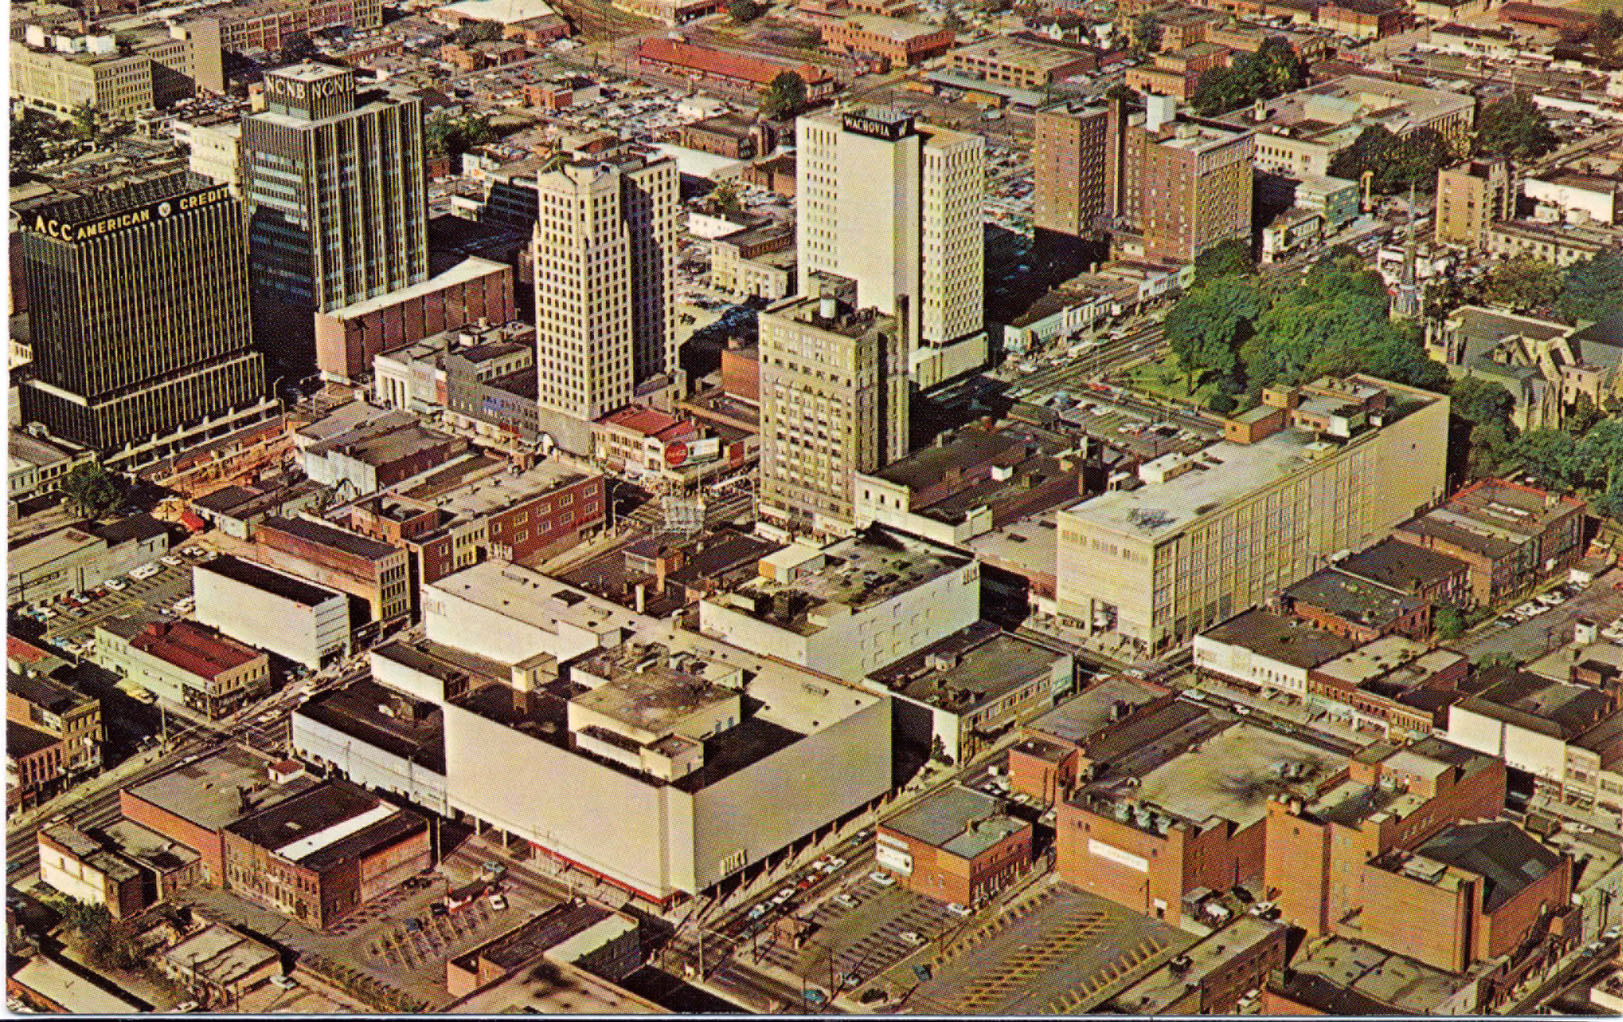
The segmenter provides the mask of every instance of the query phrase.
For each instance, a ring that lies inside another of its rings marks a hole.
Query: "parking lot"
[[[210,556],[203,546],[188,544],[134,570],[143,574],[147,568],[155,569],[143,579],[124,575],[109,580],[81,594],[70,594],[43,607],[25,609],[22,616],[34,618],[43,625],[45,638],[72,653],[81,653],[92,647],[95,625],[114,617],[142,613],[171,618],[187,616],[191,612],[192,565]]]
[[[834,982],[853,990],[907,959],[939,946],[939,941],[961,929],[967,921],[948,912],[944,904],[896,885],[882,886],[863,873],[844,884],[836,894],[815,906],[809,913],[802,913],[815,927],[806,943],[797,951],[785,939],[771,945],[759,957],[821,986]]]
[[[1535,658],[1554,648],[1572,641],[1574,624],[1577,618],[1586,617],[1606,628],[1623,613],[1623,591],[1615,588],[1623,579],[1623,569],[1612,569],[1553,608],[1545,607],[1530,615],[1524,610],[1520,620],[1508,623],[1517,617],[1515,609],[1541,606],[1535,598],[1519,603],[1458,643],[1455,647],[1475,660],[1480,657],[1511,655],[1519,662]]]
[[[369,975],[427,1003],[433,1009],[453,1000],[445,987],[445,962],[495,938],[558,902],[525,884],[502,882],[496,887],[507,907],[502,910],[490,896],[477,897],[458,910],[439,914],[433,907],[442,902],[446,891],[474,879],[461,857],[456,857],[425,877],[425,884],[396,888],[366,905],[327,931],[317,931],[228,891],[195,888],[185,897],[210,915],[262,934],[295,951],[308,968],[312,959],[323,963],[323,968],[353,969]]]
[[[912,970],[895,970],[884,979],[897,999],[904,998],[910,1012],[954,1014],[1035,1014],[1084,1012],[1097,1005],[1149,969],[1194,943],[1194,937],[1166,924],[1131,912],[1113,903],[1050,879],[1010,906],[964,927],[921,962],[930,978],[924,981]]]

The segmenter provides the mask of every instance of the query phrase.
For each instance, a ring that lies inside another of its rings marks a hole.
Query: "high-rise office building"
[[[975,367],[984,357],[983,210],[984,188],[984,140],[978,136],[915,123],[911,116],[884,110],[837,110],[798,119],[797,247],[799,290],[806,295],[815,276],[825,272],[856,281],[858,304],[897,317],[906,335],[905,348],[913,362],[925,366],[922,384]],[[964,355],[934,365],[917,354],[921,348],[946,349],[971,340],[962,351],[979,351],[980,361]]]
[[[177,441],[264,413],[262,357],[250,348],[247,248],[242,205],[226,187],[184,171],[28,210],[21,222],[21,269],[27,281],[33,349],[32,377],[20,389],[23,420],[40,422],[52,433],[131,465],[165,454]]]
[[[1069,238],[1074,249],[1106,229],[1119,249],[1127,238],[1138,236],[1145,258],[1188,263],[1205,249],[1228,239],[1248,240],[1251,232],[1253,132],[1178,115],[1174,97],[1147,95],[1143,111],[1129,111],[1120,97],[1092,106],[1059,105],[1039,112],[1034,123],[1034,224],[1039,239],[1048,249],[1063,250]]]
[[[307,364],[314,352],[305,350],[313,333],[313,316],[422,282],[428,277],[427,212],[420,100],[404,92],[383,87],[358,93],[353,70],[308,62],[265,74],[266,110],[243,120],[243,192],[249,204],[256,324],[270,351],[291,365]]]
[[[853,518],[853,485],[856,474],[875,471],[907,455],[909,425],[907,356],[897,319],[874,310],[853,308],[854,289],[846,285],[843,297],[830,292],[786,299],[760,313],[761,513],[799,530],[832,533],[849,531]]]
[[[676,375],[678,368],[672,309],[679,177],[673,160],[642,153],[622,152],[594,162],[568,162],[536,177],[538,204],[533,239],[537,334],[537,397],[542,410],[564,418],[542,426],[566,449],[589,448],[589,423],[630,403],[637,385],[663,374]]]

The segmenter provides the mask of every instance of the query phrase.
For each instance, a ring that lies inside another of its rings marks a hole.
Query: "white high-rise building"
[[[533,240],[537,335],[537,396],[546,429],[562,447],[589,452],[589,423],[631,403],[636,386],[653,377],[678,372],[675,332],[672,320],[678,176],[674,161],[637,154],[591,162],[566,163],[536,179],[537,206]]]
[[[898,317],[904,328],[914,378],[923,386],[981,365],[985,357],[983,264],[984,140],[979,136],[916,124],[911,116],[883,110],[838,110],[799,118],[797,125],[798,272],[800,293],[811,295],[813,275],[828,272],[857,282],[857,305]]]

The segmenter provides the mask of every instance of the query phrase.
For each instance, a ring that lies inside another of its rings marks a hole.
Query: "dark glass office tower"
[[[263,349],[279,367],[291,370],[313,360],[313,313],[328,312],[421,282],[428,277],[427,210],[420,100],[402,91],[380,86],[359,91],[352,69],[307,63],[265,74],[266,110],[243,120],[243,191],[249,206],[256,330]]]
[[[21,220],[22,267],[28,287],[33,354],[29,378],[19,388],[23,419],[43,423],[52,434],[107,454],[152,446],[163,438],[214,419],[225,422],[259,404],[264,389],[263,358],[251,349],[247,245],[243,204],[226,187],[186,171],[29,210]]]

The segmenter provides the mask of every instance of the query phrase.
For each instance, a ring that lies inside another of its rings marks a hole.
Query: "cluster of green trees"
[[[1515,399],[1501,384],[1468,376],[1454,382],[1451,392],[1451,411],[1457,422],[1455,438],[1464,441],[1468,451],[1467,472],[1472,478],[1513,472],[1531,476],[1541,485],[1560,492],[1584,494],[1595,513],[1611,517],[1623,517],[1623,405],[1602,410],[1584,395],[1568,409],[1561,429],[1541,428],[1518,433],[1510,419]]]
[[[1473,153],[1478,156],[1509,159],[1520,161],[1541,157],[1556,147],[1559,140],[1550,126],[1548,119],[1527,96],[1514,94],[1486,105],[1478,116],[1473,136]]]
[[[729,0],[727,7],[728,15],[734,23],[746,23],[753,20],[761,13],[754,0]]]
[[[1131,45],[1133,50],[1140,54],[1158,52],[1161,43],[1162,31],[1159,18],[1155,11],[1147,11],[1139,16],[1134,22],[1131,29]]]
[[[1609,58],[1615,54],[1619,39],[1623,37],[1623,15],[1619,14],[1619,10],[1606,9],[1599,13],[1596,24],[1589,34],[1589,40],[1600,56]]]
[[[785,71],[776,76],[760,99],[759,108],[760,115],[770,120],[779,120],[795,116],[805,109],[807,101],[806,83],[797,73]]]
[[[1383,126],[1374,125],[1364,129],[1351,146],[1337,154],[1331,162],[1329,169],[1331,175],[1360,181],[1365,171],[1372,174],[1372,189],[1381,194],[1395,194],[1413,189],[1430,193],[1434,189],[1438,170],[1457,162],[1457,155],[1442,134],[1432,128],[1419,128],[1400,138]]]
[[[1265,37],[1257,52],[1239,55],[1231,67],[1213,67],[1202,73],[1190,100],[1198,114],[1216,116],[1250,104],[1259,99],[1269,99],[1300,88],[1306,83],[1306,67],[1283,36]]]
[[[1208,278],[1179,300],[1165,322],[1167,338],[1187,376],[1189,390],[1215,380],[1217,393],[1209,405],[1222,414],[1256,402],[1264,386],[1301,384],[1321,375],[1364,371],[1401,383],[1433,389],[1447,389],[1446,370],[1425,355],[1415,324],[1393,323],[1388,316],[1386,289],[1378,276],[1363,269],[1358,254],[1337,248],[1318,259],[1302,277],[1291,271],[1260,275],[1226,257],[1224,264],[1238,267],[1238,272],[1223,272],[1223,266],[1208,267]]]
[[[87,519],[98,519],[110,513],[123,502],[126,490],[124,479],[112,473],[96,462],[86,462],[77,466],[61,479],[59,487],[69,512],[75,516]]]
[[[486,116],[469,114],[459,118],[454,118],[441,113],[430,116],[424,123],[423,136],[425,151],[431,156],[456,156],[476,146],[494,141],[496,136]]]
[[[1568,322],[1601,321],[1623,312],[1623,252],[1608,251],[1563,267],[1530,258],[1505,259],[1494,264],[1483,278],[1467,281],[1450,275],[1429,285],[1427,298],[1434,319],[1463,304],[1499,305],[1517,312],[1552,315]]]

